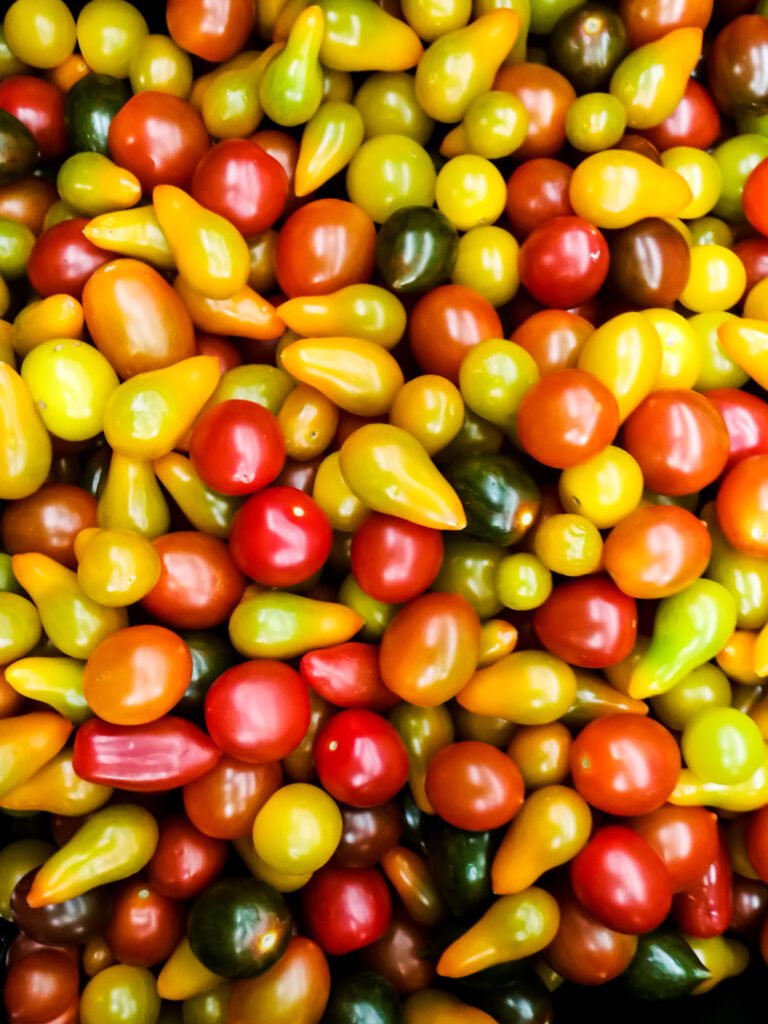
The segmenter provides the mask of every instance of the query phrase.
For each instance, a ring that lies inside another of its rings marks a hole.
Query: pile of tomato
[[[170,0],[142,11],[125,0],[15,0],[5,13],[0,41],[0,945],[6,1020],[25,1024],[551,1024],[560,987],[610,985],[624,1001],[699,996],[768,956],[768,0]]]

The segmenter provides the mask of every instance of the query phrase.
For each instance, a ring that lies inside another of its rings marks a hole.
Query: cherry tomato
[[[768,455],[754,455],[743,460],[728,472],[721,484],[716,501],[718,522],[729,543],[742,553],[764,557],[768,552]]]
[[[734,244],[733,250],[743,265],[747,274],[746,295],[761,280],[768,275],[768,238],[760,237],[748,237]]]
[[[607,276],[610,256],[608,246],[602,233],[585,219],[572,216],[554,218],[535,228],[526,239],[520,251],[519,268],[522,283],[535,299],[549,307],[568,309],[588,301],[597,294]]]
[[[4,982],[3,997],[9,1020],[13,1024],[72,1024],[76,1018],[78,1002],[79,974],[78,964],[61,951],[39,947],[12,966]]]
[[[523,143],[515,152],[515,157],[524,159],[553,156],[561,150],[565,142],[565,121],[568,108],[576,98],[576,94],[570,82],[556,70],[542,64],[530,63],[519,63],[501,68],[494,81],[494,89],[509,92],[520,100],[525,108],[529,119],[527,134]]]
[[[200,161],[195,170],[191,188],[192,194],[202,205],[228,219],[245,236],[254,235],[271,227],[282,214],[288,194],[288,180],[285,172],[278,162],[253,142],[241,139],[227,139],[213,146]]]
[[[310,687],[324,699],[337,706],[351,708],[360,707],[375,711],[389,710],[398,701],[398,697],[387,689],[381,677],[379,666],[379,647],[355,641],[309,652],[302,657],[300,664],[300,672]]]
[[[254,6],[247,0],[168,0],[165,13],[169,34],[181,49],[214,63],[226,61],[242,50],[251,32],[254,22]]]
[[[763,160],[750,173],[745,183],[742,198],[744,213],[750,224],[763,235],[768,234],[768,218],[766,214],[766,190],[768,186],[768,160]],[[0,91],[0,106],[2,95]]]
[[[114,254],[93,245],[82,233],[89,220],[82,218],[75,218],[57,223],[42,233],[33,246],[27,264],[27,273],[31,285],[38,294],[43,297],[61,293],[67,294],[79,299],[88,280],[96,269],[114,258]]]
[[[635,953],[637,942],[635,936],[622,934],[603,925],[576,900],[569,887],[564,885],[555,890],[560,912],[560,924],[555,938],[542,954],[551,968],[568,981],[582,985],[602,984],[620,975],[629,964]]]
[[[518,410],[516,425],[519,440],[525,451],[538,461],[552,467],[564,469],[585,461],[611,443],[619,427],[619,411],[615,398],[608,388],[589,373],[574,368],[551,373],[534,384],[525,395]]]
[[[302,912],[308,932],[326,953],[337,956],[352,952],[380,939],[389,925],[392,913],[389,891],[381,875],[374,869],[352,869],[327,866],[317,872],[302,890]]]
[[[581,351],[587,340],[594,331],[593,325],[587,320],[571,312],[556,310],[541,310],[526,319],[512,334],[510,340],[520,345],[528,351],[535,361],[542,377],[558,370],[575,368]]]
[[[721,134],[721,124],[719,112],[710,94],[699,81],[689,79],[684,94],[674,111],[658,125],[643,132],[645,138],[661,151],[677,146],[686,146],[706,150],[712,146]]]
[[[723,934],[730,925],[732,910],[732,888],[733,874],[729,853],[724,837],[720,836],[716,853],[700,877],[689,889],[676,895],[673,902],[673,912],[675,923],[683,933],[700,938],[711,938]]]
[[[440,375],[458,384],[459,365],[469,348],[486,339],[503,337],[504,333],[498,314],[489,301],[464,285],[444,285],[428,292],[415,304],[409,319],[409,340],[412,353],[424,373]]]
[[[717,816],[712,812],[702,807],[681,807],[665,804],[657,809],[632,820],[631,827],[647,840],[665,864],[674,893],[687,890],[700,880],[709,865],[717,855],[718,843]]]
[[[366,593],[377,600],[394,604],[403,603],[416,597],[433,583],[440,569],[443,557],[443,539],[439,531],[384,514],[374,513],[358,528],[353,537],[351,549],[351,568],[357,582]]]
[[[184,786],[183,797],[185,810],[191,822],[207,836],[222,839],[233,839],[250,835],[254,821],[259,810],[271,795],[278,790],[282,782],[282,771],[279,763],[273,762],[257,765],[250,764],[225,755],[210,771]]]
[[[705,396],[716,408],[724,420],[729,438],[729,456],[726,465],[726,471],[747,457],[760,454],[768,454],[768,403],[757,396],[737,388],[722,388],[704,392]]]
[[[541,158],[524,161],[517,167],[508,180],[507,186],[508,192],[506,212],[513,229],[518,236],[524,237],[539,226],[557,217],[570,215],[574,212],[569,199],[569,188],[573,170],[566,164],[554,159]]]
[[[524,794],[523,779],[514,761],[501,751],[487,743],[472,741],[465,741],[444,746],[429,760],[425,782],[426,794],[436,813],[451,825],[470,831],[483,831],[498,828],[510,821],[522,805]]]
[[[291,752],[302,740],[310,723],[310,704],[307,684],[295,670],[280,662],[265,660],[245,662],[227,670],[214,682],[206,697],[205,708],[206,727],[213,740],[225,753],[244,761],[257,764],[278,760]]]
[[[255,402],[238,399],[231,399],[213,406],[199,416],[193,428],[190,444],[190,458],[204,482],[211,488],[224,494],[235,495],[249,494],[271,483],[281,473],[285,460],[285,443],[276,418],[265,408]]]
[[[136,94],[117,112],[109,127],[108,142],[110,154],[117,164],[135,174],[145,191],[150,192],[157,184],[168,184],[186,188],[189,184],[196,166],[209,149],[210,140],[201,116],[188,102],[168,93],[148,90]]]
[[[676,785],[681,767],[680,750],[671,734],[659,722],[637,715],[613,714],[594,720],[575,738],[571,751],[571,771],[576,789],[593,807],[618,816],[631,816],[649,813],[662,806]]]
[[[364,808],[377,806],[390,800],[406,783],[408,776],[408,755],[404,744],[395,728],[384,718],[368,710],[355,709],[343,711],[333,716],[320,730],[314,743],[314,756],[318,775],[324,788],[337,800],[350,806]]]
[[[295,488],[275,486],[250,497],[237,512],[233,521],[230,536],[230,551],[238,568],[263,586],[290,587],[307,579],[323,567],[331,550],[332,532],[328,518],[312,498]]]
[[[153,543],[161,562],[160,578],[155,586],[142,600],[142,606],[152,616],[174,629],[209,629],[225,621],[241,598],[246,581],[233,562],[226,544],[208,535],[191,531],[182,531],[158,537]]]
[[[285,221],[277,241],[275,270],[281,290],[289,297],[328,294],[349,285],[368,281],[374,268],[376,232],[373,222],[365,212],[351,203],[336,199],[323,199],[308,203],[297,210]]]
[[[167,959],[178,944],[185,932],[186,916],[184,905],[157,892],[147,880],[140,878],[133,878],[122,884],[116,895],[113,911],[104,933],[107,944],[119,962],[137,967],[150,967]]]
[[[333,863],[345,868],[365,868],[375,866],[386,852],[398,845],[403,829],[403,816],[396,802],[388,802],[373,808],[342,808],[343,829],[341,838],[333,859]]]
[[[729,456],[728,432],[722,417],[713,403],[702,395],[689,390],[670,389],[655,392],[646,397],[627,419],[623,429],[624,446],[640,465],[647,487],[665,495],[686,495],[702,490],[722,473]]]
[[[642,934],[659,926],[671,910],[672,894],[670,882],[664,863],[645,839],[629,828],[609,825],[598,829],[587,844],[571,862],[570,873],[573,890],[579,902],[605,926],[626,934]]]
[[[54,185],[44,179],[32,176],[0,186],[0,216],[10,218],[26,225],[36,235],[41,234],[47,212],[59,197]]]
[[[33,551],[41,553],[72,569],[78,567],[74,551],[74,541],[80,531],[97,526],[97,503],[95,498],[82,488],[69,484],[45,484],[28,497],[6,503],[0,518],[0,534],[4,551],[11,555]]]
[[[300,147],[298,140],[286,132],[273,129],[267,129],[256,132],[249,140],[257,145],[272,158],[280,164],[287,177],[289,189],[286,207],[286,212],[292,212],[301,202],[295,194],[294,188],[296,167],[298,162]]]
[[[584,668],[603,668],[617,663],[627,656],[634,646],[637,634],[637,607],[634,599],[623,593],[611,580],[601,576],[589,576],[558,584],[544,603],[535,611],[533,623],[536,634],[543,645],[554,654],[573,665]]]
[[[164,819],[160,826],[160,835],[157,848],[147,867],[148,880],[153,889],[163,896],[175,899],[191,899],[205,889],[222,873],[227,856],[227,845],[222,840],[211,837],[202,832],[183,816]]]
[[[43,79],[25,75],[9,77],[0,84],[0,107],[21,121],[33,136],[43,158],[49,160],[61,157],[67,149],[67,138],[64,117],[64,94],[59,88]]]

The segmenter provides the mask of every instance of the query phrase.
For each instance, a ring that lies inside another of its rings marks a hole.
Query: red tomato
[[[763,807],[754,812],[750,817],[746,833],[746,845],[750,862],[755,871],[763,881],[768,881],[768,807]]]
[[[739,551],[764,558],[768,552],[768,455],[754,455],[740,462],[724,476],[716,500],[716,507],[719,524],[728,542]]]
[[[279,760],[291,752],[303,739],[310,722],[309,694],[307,685],[298,673],[288,665],[272,660],[247,661],[227,670],[213,683],[206,696],[205,707],[206,727],[213,740],[225,753],[240,760],[256,764]]]
[[[615,397],[606,387],[591,374],[577,369],[568,369],[554,372],[541,379],[527,392],[519,408],[516,423],[518,438],[524,450],[539,462],[555,468],[563,469],[587,460],[611,443],[619,427],[619,412]]]
[[[672,891],[664,863],[646,840],[630,829],[622,826],[605,826],[597,830],[587,844],[571,862],[570,875],[574,893],[581,904],[600,922],[610,928],[625,934],[641,934],[652,930],[660,925],[670,911],[672,900]]]
[[[768,907],[768,885],[763,881],[746,878],[736,874],[733,879],[733,900],[731,921],[729,930],[740,936],[752,939],[758,933]]]
[[[566,141],[565,126],[567,110],[576,98],[576,94],[570,82],[561,74],[549,66],[531,62],[525,62],[501,67],[492,88],[509,92],[516,96],[524,106],[528,115],[528,126],[525,140],[515,153],[515,159],[527,159],[537,157],[550,157],[560,152]]]
[[[768,234],[768,160],[763,160],[750,173],[745,183],[742,197],[744,213],[750,224],[763,235]]]
[[[409,320],[409,340],[412,353],[424,373],[442,375],[457,384],[460,365],[468,350],[482,340],[505,337],[498,314],[489,301],[468,287],[452,284],[433,289],[420,298],[412,310]]]
[[[520,280],[532,296],[546,306],[567,309],[587,301],[597,294],[604,282],[608,272],[610,256],[608,246],[601,232],[586,220],[575,216],[553,218],[535,228],[522,245],[519,258]]]
[[[733,246],[733,250],[743,264],[747,275],[746,294],[761,280],[768,275],[768,239],[762,236],[752,236],[738,242]]]
[[[27,274],[31,285],[38,294],[43,297],[63,292],[80,300],[86,282],[97,268],[113,259],[116,255],[94,245],[83,235],[83,229],[88,223],[87,218],[74,218],[55,225],[39,236],[32,248],[27,265]]]
[[[603,550],[603,565],[623,592],[637,599],[656,599],[668,596],[682,590],[703,574],[709,561],[711,552],[711,539],[706,525],[692,513],[677,506],[656,505],[638,508],[613,528],[607,538]]]
[[[253,235],[270,228],[283,212],[288,194],[288,178],[280,164],[257,145],[244,139],[228,139],[213,146],[197,165],[192,181],[192,195],[204,206],[227,218],[245,236]]]
[[[63,155],[68,146],[64,115],[64,93],[54,85],[42,79],[27,74],[8,78],[0,84],[0,107],[21,121],[33,136],[44,160],[55,159]]]
[[[569,198],[569,188],[573,169],[560,161],[548,158],[540,158],[525,161],[518,166],[508,179],[506,212],[514,232],[523,238],[540,225],[556,217],[572,215],[574,211]]]
[[[267,409],[254,402],[238,399],[232,399],[213,406],[199,416],[193,428],[190,444],[190,457],[197,471],[208,486],[221,493],[231,495],[249,494],[271,483],[281,473],[285,460],[285,443],[276,419]]]
[[[630,826],[647,840],[665,864],[674,893],[689,889],[699,880],[717,855],[718,841],[717,816],[706,808],[698,807],[680,807],[667,804],[632,821]]]
[[[116,114],[109,127],[108,144],[111,155],[115,162],[134,173],[147,193],[159,184],[172,184],[184,189],[188,186],[196,166],[209,149],[210,140],[201,116],[191,104],[171,94],[150,90],[136,93]]]
[[[690,390],[669,389],[657,391],[647,396],[626,420],[623,430],[623,445],[639,464],[648,488],[666,495],[686,495],[698,492],[711,483],[722,473],[729,457],[729,442],[728,433],[722,417],[713,403],[702,395]]]
[[[705,397],[714,405],[724,420],[729,438],[729,455],[725,470],[730,469],[745,458],[759,454],[768,454],[768,403],[757,396],[736,388],[723,388],[704,392]]]
[[[194,826],[186,817],[176,816],[160,822],[160,836],[156,850],[147,867],[148,879],[154,890],[164,896],[174,899],[191,899],[200,893],[218,877],[222,871],[227,858],[228,848],[225,842],[207,835]]]
[[[242,365],[243,359],[239,349],[231,342],[224,338],[215,335],[196,333],[196,354],[205,355],[212,355],[218,358],[222,375],[235,367]]]
[[[30,953],[10,968],[3,987],[3,997],[10,1024],[72,1024],[77,1018],[79,975],[79,965],[61,952],[42,947]]]
[[[593,806],[607,813],[622,817],[647,814],[663,805],[677,783],[681,768],[681,758],[678,746],[670,732],[659,723],[649,718],[630,714],[615,714],[599,718],[588,724],[576,738],[571,749],[571,771],[575,788]]]
[[[721,134],[721,125],[719,112],[708,91],[697,80],[689,79],[683,97],[675,109],[666,119],[656,126],[643,132],[644,136],[660,151],[677,146],[687,146],[705,150],[712,146]]]
[[[524,785],[521,773],[513,760],[504,753],[488,743],[469,740],[448,745],[437,752],[429,761],[425,779],[426,795],[438,815],[453,826],[470,831],[484,831],[499,828],[511,820],[522,805],[524,794]]]
[[[349,642],[328,648],[309,652],[302,657],[300,664],[300,672],[305,681],[324,699],[337,706],[349,708],[364,708],[374,711],[384,711],[394,706],[400,699],[386,687],[381,677],[379,666],[379,647],[359,642]]]
[[[105,940],[117,960],[122,963],[138,967],[151,967],[167,959],[185,934],[186,914],[184,905],[157,892],[146,879],[133,877],[121,885],[116,895],[113,911],[104,933]]]
[[[77,569],[77,560],[74,553],[74,540],[81,530],[97,526],[97,503],[95,498],[85,490],[72,484],[46,483],[28,497],[7,502],[0,517],[0,534],[3,550],[10,554],[33,552],[45,554],[71,569]]]
[[[581,351],[587,340],[594,331],[594,326],[586,319],[569,311],[551,310],[540,310],[524,320],[511,336],[510,340],[526,349],[536,362],[542,377],[558,370],[575,368]]]
[[[376,232],[373,222],[365,212],[351,203],[336,199],[323,199],[310,202],[296,210],[285,222],[278,236],[275,259],[275,271],[280,288],[288,297],[328,294],[348,285],[368,281],[374,269]]]
[[[429,588],[438,574],[442,563],[444,547],[440,531],[411,523],[406,520],[384,514],[372,513],[354,534],[351,547],[351,568],[356,581],[365,592],[378,601],[397,604],[409,601]]]
[[[306,201],[296,196],[294,191],[295,175],[300,149],[300,144],[295,138],[284,131],[273,129],[265,129],[257,132],[247,140],[254,143],[280,164],[286,174],[289,189],[285,212],[292,212],[297,206],[302,205]]]
[[[326,515],[313,499],[296,488],[275,486],[249,497],[234,516],[229,540],[231,553],[236,565],[251,578],[265,586],[278,587],[290,587],[302,582],[321,570],[331,552],[332,530]]]
[[[732,913],[732,885],[733,875],[727,845],[721,835],[716,853],[700,878],[690,889],[675,896],[673,903],[673,912],[675,923],[684,934],[702,938],[709,938],[724,934],[730,925]]]
[[[563,582],[556,586],[549,598],[534,613],[533,626],[542,645],[558,657],[580,668],[603,668],[617,663],[625,658],[634,646],[637,634],[637,607],[634,599],[626,595],[608,578],[601,576],[590,576]]]
[[[388,801],[405,785],[408,775],[408,755],[400,735],[387,720],[369,710],[355,709],[343,711],[333,716],[320,730],[314,743],[314,755],[317,772],[323,787],[338,801],[359,808],[375,807]]]
[[[303,917],[309,934],[326,953],[338,956],[355,951],[381,938],[388,927],[392,916],[391,898],[385,881],[375,869],[355,869],[326,866],[316,873],[301,892]]]
[[[225,543],[202,533],[191,531],[182,531],[158,537],[153,543],[162,563],[159,581],[140,603],[149,614],[175,629],[208,629],[221,624],[227,619],[239,601],[245,588],[245,579],[234,564]]]
[[[274,762],[258,765],[249,764],[224,755],[211,770],[184,786],[182,795],[187,816],[199,830],[209,836],[222,839],[233,839],[250,835],[256,815],[266,801],[282,784],[283,773],[279,762]]]
[[[237,54],[243,49],[254,26],[255,7],[251,0],[168,0],[165,13],[169,34],[182,49],[207,61],[217,63],[225,61]]]
[[[341,839],[333,858],[333,864],[343,867],[350,868],[373,867],[379,862],[384,854],[398,845],[403,829],[403,816],[397,802],[389,802],[374,808],[363,809],[342,807],[343,830]]]

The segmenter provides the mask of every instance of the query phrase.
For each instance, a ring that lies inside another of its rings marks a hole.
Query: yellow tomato
[[[570,513],[563,513],[548,517],[536,529],[534,536],[534,551],[543,564],[552,572],[567,576],[580,576],[598,571],[602,562],[603,541],[597,527],[589,520],[583,516]]]
[[[507,194],[504,178],[492,162],[481,156],[467,154],[450,159],[438,174],[435,186],[435,196],[438,207],[458,230],[467,231],[483,224],[491,224],[499,218],[505,207]]]
[[[562,471],[559,483],[559,496],[565,510],[585,517],[599,529],[608,529],[623,519],[639,505],[643,491],[643,474],[636,460],[626,450],[613,446],[608,446],[602,451],[585,462]]]
[[[453,283],[466,286],[484,297],[494,306],[502,306],[511,300],[517,292],[520,281],[518,269],[519,246],[513,235],[505,229],[497,226],[478,226],[465,233],[459,241],[457,257],[451,276]]]

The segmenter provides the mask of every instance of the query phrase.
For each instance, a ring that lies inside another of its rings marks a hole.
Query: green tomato
[[[713,311],[693,315],[688,319],[700,342],[701,368],[695,384],[696,390],[704,391],[717,388],[741,388],[749,378],[748,374],[727,356],[720,343],[717,330],[724,322],[736,318],[729,312]]]
[[[536,555],[522,552],[506,556],[499,566],[496,581],[496,588],[499,599],[504,606],[516,611],[528,611],[538,607],[546,601],[552,590],[552,574]]]
[[[445,553],[440,571],[433,585],[434,591],[459,594],[471,604],[481,619],[492,617],[501,610],[502,604],[497,595],[495,583],[497,571],[504,554],[501,548],[462,536],[445,536]]]
[[[0,276],[7,280],[13,280],[22,276],[25,272],[28,258],[35,241],[35,235],[26,225],[6,217],[0,217]]]
[[[379,601],[367,594],[359,585],[351,574],[344,579],[339,591],[339,598],[340,602],[350,608],[362,617],[365,623],[359,635],[362,640],[377,640],[382,637],[388,625],[400,606]]]
[[[566,136],[571,145],[581,152],[592,153],[614,147],[622,138],[626,125],[626,114],[622,103],[615,97],[608,93],[595,92],[581,96],[569,106],[566,116]]]
[[[757,724],[744,713],[733,708],[715,708],[701,710],[685,725],[682,738],[682,751],[686,762],[693,772],[703,779],[717,784],[726,785],[738,784],[750,778],[764,761],[764,742]]]
[[[428,141],[433,131],[434,121],[425,114],[415,97],[415,77],[405,72],[378,72],[367,77],[355,94],[354,103],[363,119],[366,138],[393,134],[406,136],[423,145]]]
[[[712,153],[722,172],[722,189],[720,198],[714,208],[714,214],[727,220],[744,220],[742,197],[745,183],[750,173],[768,154],[768,139],[759,134],[750,133],[735,136],[718,146]]]
[[[80,1004],[80,1024],[155,1024],[160,1013],[160,999],[157,993],[155,977],[146,969],[119,964],[107,968],[89,980],[82,994]]]
[[[682,730],[689,721],[702,710],[718,707],[726,708],[730,706],[732,693],[730,683],[724,672],[717,666],[710,662],[694,670],[668,691],[651,699],[654,711],[662,722],[671,729]]]

